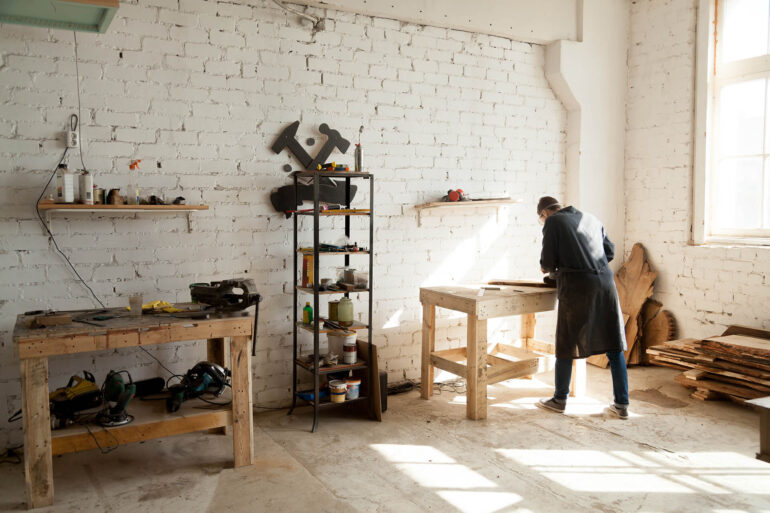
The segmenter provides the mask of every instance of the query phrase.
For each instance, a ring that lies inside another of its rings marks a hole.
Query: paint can
[[[328,304],[328,316],[329,320],[334,321],[338,321],[338,310],[339,300],[331,300]]]
[[[356,333],[347,334],[347,333],[340,331],[332,331],[327,334],[329,352],[339,355],[343,355],[345,344],[349,341],[355,343],[356,337]]]
[[[356,343],[355,336],[348,338],[344,343],[343,348],[343,362],[346,364],[355,364],[357,361],[357,348]]]
[[[356,378],[348,378],[344,380],[347,384],[346,400],[351,400],[358,399],[360,391],[361,380]]]
[[[341,403],[345,401],[346,396],[347,392],[347,384],[345,381],[337,380],[329,381],[329,386],[331,397],[331,402],[337,403]]]

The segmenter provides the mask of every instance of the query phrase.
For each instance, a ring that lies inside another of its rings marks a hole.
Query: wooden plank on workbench
[[[80,335],[43,339],[17,341],[16,347],[18,356],[21,359],[53,356],[56,355],[69,354],[100,350],[107,348],[107,337],[104,333],[100,335]]]

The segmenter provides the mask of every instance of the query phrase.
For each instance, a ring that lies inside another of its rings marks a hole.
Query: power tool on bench
[[[198,363],[183,376],[180,382],[168,387],[170,395],[166,401],[167,411],[172,412],[178,411],[182,403],[186,400],[197,398],[204,394],[209,393],[217,397],[221,396],[225,390],[230,384],[229,379],[231,375],[230,370],[223,367],[215,363],[203,361]]]
[[[66,386],[57,389],[49,394],[49,398],[51,413],[51,429],[63,428],[74,423],[79,412],[100,406],[102,402],[102,392],[96,384],[94,376],[89,371],[83,371],[84,378],[73,374]]]
[[[102,389],[102,394],[104,399],[105,407],[102,411],[98,413],[96,420],[101,426],[110,427],[124,425],[133,421],[134,417],[127,413],[126,409],[128,404],[134,396],[136,391],[136,385],[134,384],[130,375],[127,371],[123,370],[118,372],[110,371],[105,379]],[[123,373],[128,377],[128,383],[124,382]]]
[[[218,312],[231,312],[243,310],[253,305],[255,306],[253,331],[252,336],[252,356],[256,355],[257,326],[259,314],[259,304],[263,298],[256,290],[256,285],[252,279],[229,279],[208,283],[196,283],[190,285],[191,301],[208,305]]]

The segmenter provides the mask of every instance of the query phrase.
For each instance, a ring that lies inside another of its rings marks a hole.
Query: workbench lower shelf
[[[232,425],[232,406],[229,404],[218,407],[197,399],[184,402],[179,411],[172,413],[166,412],[164,400],[152,400],[144,401],[136,399],[129,403],[127,412],[135,417],[132,422],[123,426],[109,427],[102,427],[96,424],[77,424],[64,429],[51,431],[52,454],[56,455],[98,448],[103,449],[131,443]],[[217,402],[227,402],[224,398]]]

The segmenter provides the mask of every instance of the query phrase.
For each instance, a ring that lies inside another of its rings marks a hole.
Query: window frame
[[[760,78],[770,78],[770,54],[729,63],[721,64],[718,77],[713,74],[715,58],[714,51],[721,52],[721,47],[715,44],[714,35],[715,20],[723,19],[724,4],[713,0],[699,0],[697,11],[695,79],[695,115],[693,172],[693,209],[691,233],[692,244],[729,243],[760,245],[770,245],[770,228],[750,229],[721,230],[717,233],[712,232],[711,209],[714,173],[710,170],[712,163],[716,161],[717,151],[714,139],[718,125],[717,94],[724,85]],[[763,163],[764,181],[768,180],[769,172]],[[770,201],[770,197],[763,195],[763,202]],[[716,16],[715,3],[720,12]]]

